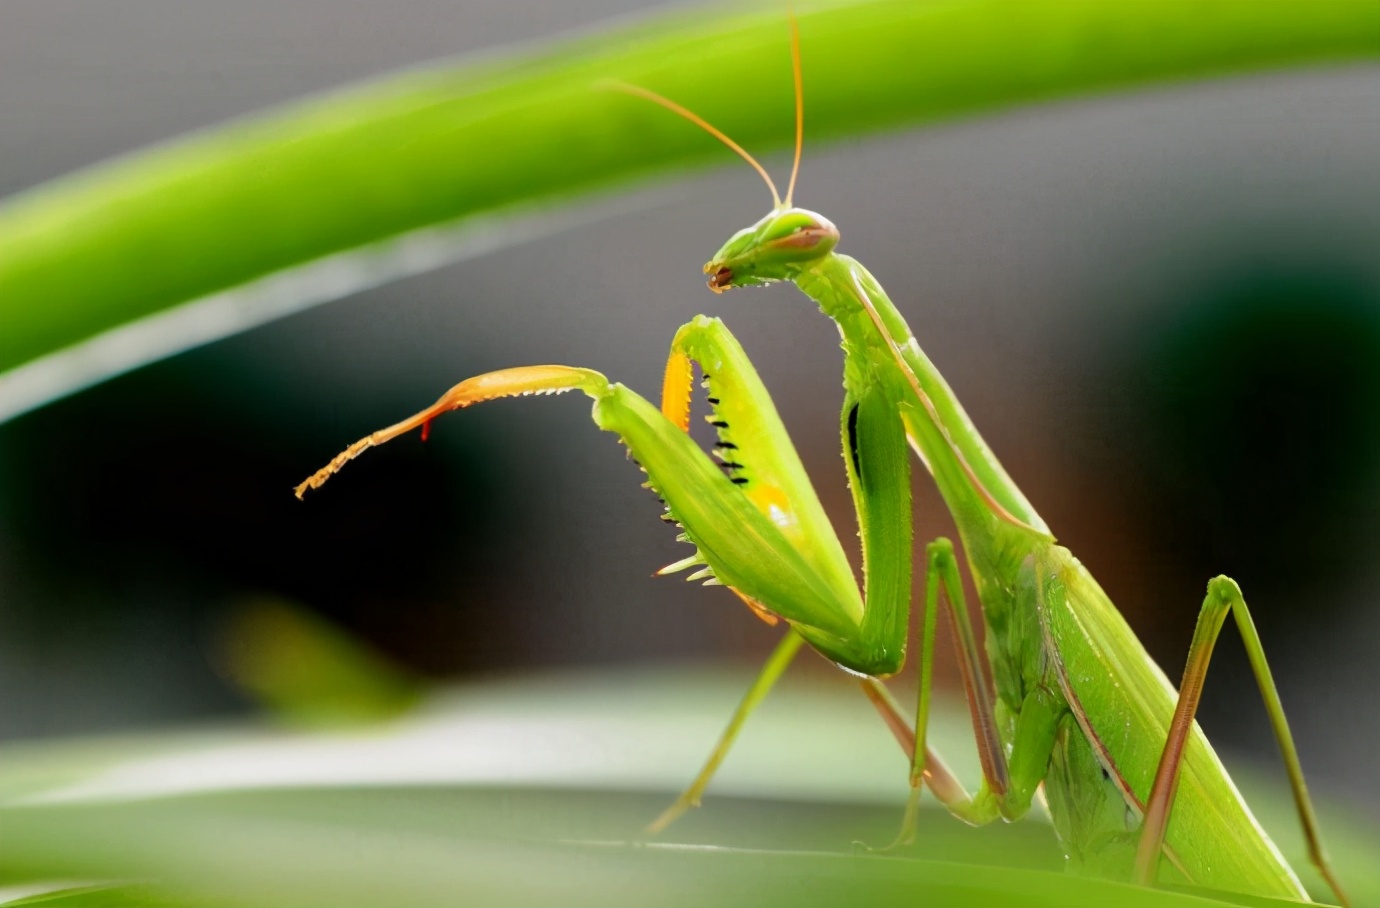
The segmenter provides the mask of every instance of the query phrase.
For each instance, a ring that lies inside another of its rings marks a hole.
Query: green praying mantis
[[[419,428],[448,411],[503,397],[581,391],[593,400],[593,422],[619,437],[695,553],[657,573],[697,569],[688,578],[727,587],[768,624],[786,623],[786,633],[745,695],[700,773],[687,790],[648,828],[657,834],[700,799],[743,725],[805,644],[853,675],[908,755],[910,788],[898,844],[912,838],[923,786],[955,817],[974,825],[1021,818],[1041,791],[1071,866],[1148,885],[1172,883],[1306,901],[1307,893],[1240,795],[1194,718],[1213,647],[1229,613],[1238,625],[1285,764],[1312,861],[1343,905],[1347,901],[1324,853],[1297,753],[1260,641],[1238,585],[1224,576],[1210,581],[1178,691],[1150,657],[1090,573],[1055,537],[999,463],[876,279],[856,260],[835,251],[841,234],[827,218],[793,205],[803,137],[803,101],[798,29],[790,24],[796,104],[795,160],[784,200],[764,168],[735,142],[697,115],[644,88],[613,86],[660,104],[712,134],[755,168],[772,191],[771,213],[732,236],[704,267],[711,291],[791,281],[839,326],[844,356],[843,457],[859,524],[863,561],[861,589],[772,401],[745,352],[721,320],[700,315],[679,329],[672,342],[659,406],[590,369],[544,365],[499,370],[462,381],[427,409],[351,445],[295,489],[299,499],[367,449]],[[943,537],[925,547],[917,703],[912,724],[882,683],[904,666],[912,592],[911,449],[928,470],[956,526],[985,622],[989,683],[967,608],[955,546]],[[932,696],[933,653],[942,603],[953,625],[982,773],[978,792],[967,792],[925,740]],[[696,363],[718,439],[710,456],[688,435]]]

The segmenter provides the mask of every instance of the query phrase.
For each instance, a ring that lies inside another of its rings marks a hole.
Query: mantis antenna
[[[796,185],[802,155],[803,139],[803,86],[800,41],[798,23],[793,10],[789,10],[789,18],[795,105],[795,141],[793,165],[784,204],[785,209],[792,207],[794,190]]]
[[[657,93],[643,87],[615,80],[607,80],[609,87],[646,99],[661,106],[696,125],[720,141],[750,164],[764,180],[772,194],[775,209],[784,209],[792,207],[793,194],[797,181],[803,146],[803,85],[798,22],[792,10],[789,17],[795,104],[795,137],[793,165],[784,203],[774,183],[765,168],[743,148],[724,133],[701,117],[683,106]]]
[[[656,103],[696,125],[720,141],[750,164],[764,180],[772,194],[774,205],[778,210],[784,207],[777,189],[769,174],[762,165],[737,143],[720,130],[698,115],[679,104],[657,93],[639,86],[610,79],[607,84],[611,87]]]

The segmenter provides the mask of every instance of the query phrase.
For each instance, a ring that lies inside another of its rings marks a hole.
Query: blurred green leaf
[[[742,849],[732,847],[514,838],[506,828],[476,828],[466,810],[468,793],[442,790],[416,802],[441,800],[453,810],[450,829],[418,829],[414,823],[369,823],[370,803],[396,795],[390,791],[316,795],[329,808],[304,817],[297,811],[265,809],[265,804],[188,802],[6,813],[6,824],[23,824],[24,843],[5,859],[6,866],[158,879],[158,891],[194,904],[271,906],[583,905],[698,906],[706,904],[808,906],[819,905],[1206,906],[1224,903],[1204,896],[1143,889],[1046,870],[952,862],[942,857],[888,857],[858,849],[828,852]],[[566,796],[550,793],[534,798],[511,797],[510,812],[561,807]],[[579,806],[595,816],[608,815],[609,805],[586,798]],[[795,821],[815,826],[831,818],[797,810]],[[606,797],[614,806],[627,807],[616,795]],[[739,821],[752,823],[750,812],[739,811]],[[1294,904],[1261,900],[1258,905]]]
[[[445,260],[462,240],[493,232],[488,216],[528,215],[613,183],[730,159],[710,139],[656,107],[594,86],[610,75],[664,92],[707,116],[754,151],[781,147],[790,137],[792,104],[782,7],[773,1],[746,13],[736,6],[682,13],[537,49],[448,63],[397,74],[200,133],[63,179],[0,204],[0,420],[166,354]],[[911,0],[828,0],[800,5],[810,142],[1151,81],[1380,56],[1380,14],[1372,0],[1225,0],[1107,3],[1100,0],[1045,0],[918,3]],[[198,299],[202,306],[177,318],[138,322]],[[107,334],[134,321],[139,329]]]
[[[349,734],[286,734],[253,727],[149,738],[141,756],[123,739],[105,763],[91,759],[96,743],[13,746],[0,750],[0,778],[8,779],[80,745],[88,761],[85,772],[8,792],[0,809],[0,886],[44,880],[131,881],[142,885],[111,891],[131,904],[351,906],[485,904],[640,905],[1213,905],[1218,895],[1149,891],[1065,874],[1050,828],[1039,820],[969,829],[935,808],[924,814],[917,845],[892,857],[871,853],[859,842],[884,843],[894,836],[904,795],[904,761],[864,700],[847,684],[787,680],[747,729],[702,809],[686,817],[659,843],[639,842],[641,829],[694,770],[747,678],[738,673],[658,671],[548,676],[469,688],[439,697],[408,719]],[[1380,893],[1380,870],[1370,858],[1379,848],[1375,829],[1341,822],[1324,806],[1327,841],[1358,904],[1371,904]],[[941,712],[935,739],[970,780],[975,768],[962,708]],[[1293,824],[1286,794],[1265,789],[1251,799],[1263,815]],[[1235,904],[1284,904],[1232,897]]]
[[[217,635],[216,662],[227,679],[289,723],[327,727],[372,722],[402,714],[417,703],[422,691],[417,679],[354,636],[304,607],[277,597],[260,596],[237,604]]]
[[[172,908],[179,903],[167,894],[158,892],[147,886],[99,885],[70,887],[59,884],[48,891],[26,897],[0,902],[7,908],[31,908],[36,905],[45,908]],[[0,891],[0,899],[4,899],[4,893]]]

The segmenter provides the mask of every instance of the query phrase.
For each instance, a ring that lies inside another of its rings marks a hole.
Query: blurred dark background
[[[0,738],[71,735],[242,714],[254,705],[224,670],[240,615],[270,601],[325,618],[419,676],[442,681],[561,665],[758,657],[775,638],[726,592],[649,576],[684,553],[613,439],[592,427],[583,398],[496,403],[439,421],[425,446],[412,437],[370,454],[304,505],[290,489],[348,442],[421,407],[456,380],[489,369],[544,361],[585,365],[654,394],[672,331],[699,311],[725,316],[758,364],[846,541],[854,538],[838,448],[839,363],[835,328],[791,287],[711,297],[698,267],[732,230],[760,217],[769,202],[754,175],[725,156],[725,168],[674,187],[643,190],[621,213],[340,301],[163,362],[0,426]],[[1244,585],[1316,786],[1380,809],[1380,786],[1364,754],[1380,744],[1380,558],[1380,69],[1370,66],[1289,72],[1062,103],[845,145],[807,147],[799,198],[841,225],[843,244],[882,280],[1005,464],[1059,536],[1092,570],[1172,676],[1178,677],[1207,577],[1226,572]],[[417,61],[551,35],[648,6],[640,2],[361,0],[246,2],[6,0],[0,11],[0,192],[5,194],[187,130]],[[1232,629],[1204,697],[1203,725],[1226,749],[1272,759],[1268,727]],[[921,541],[947,530],[937,498],[926,486],[919,496]]]

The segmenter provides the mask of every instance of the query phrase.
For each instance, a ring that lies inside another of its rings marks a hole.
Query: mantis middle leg
[[[915,725],[911,727],[883,686],[874,679],[864,679],[862,687],[911,759],[910,794],[897,845],[912,841],[917,821],[921,782],[929,786],[943,806],[957,818],[972,825],[984,825],[1000,817],[1012,821],[1027,813],[1047,769],[1063,708],[1055,694],[1038,688],[1026,697],[1016,724],[1009,760],[997,732],[992,699],[981,664],[952,544],[942,537],[927,545],[925,610],[922,628],[922,650]],[[984,780],[976,795],[969,795],[925,741],[932,694],[932,670],[936,620],[941,596],[948,603]]]

